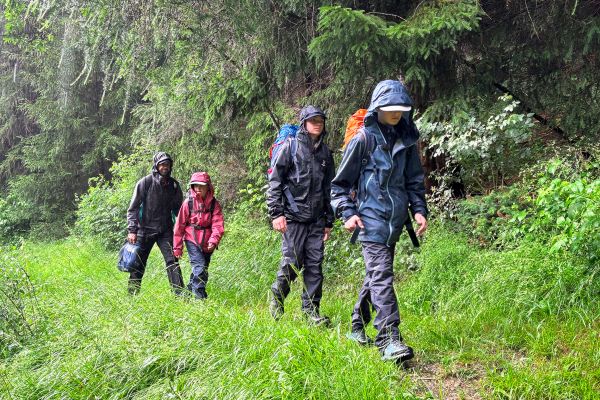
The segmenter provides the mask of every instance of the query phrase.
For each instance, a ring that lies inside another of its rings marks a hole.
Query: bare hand
[[[414,216],[416,222],[419,226],[418,230],[416,232],[417,236],[422,236],[425,232],[427,230],[428,224],[426,219],[422,214],[418,213]]]
[[[332,229],[333,228],[326,228],[328,227],[324,228],[324,234],[323,241],[326,241],[330,239],[330,233]]]
[[[362,229],[364,229],[364,226],[359,216],[355,215],[351,217],[345,222],[344,227],[348,232],[352,232],[355,230],[357,226],[361,228]]]
[[[132,244],[135,244],[137,240],[137,234],[135,233],[129,233],[127,237],[127,241]]]
[[[214,250],[216,246],[214,245],[216,244],[210,243],[207,246],[207,250],[212,253]]]
[[[273,229],[279,232],[284,233],[286,232],[287,228],[287,224],[285,216],[282,216],[275,218],[272,222]]]

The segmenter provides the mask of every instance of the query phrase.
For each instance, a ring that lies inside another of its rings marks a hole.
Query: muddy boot
[[[128,283],[128,288],[127,286],[128,294],[133,296],[139,294],[141,287],[141,280],[134,279],[130,279]]]
[[[205,288],[199,288],[197,291],[193,292],[195,298],[199,300],[203,300],[207,299],[208,296],[206,291]]]

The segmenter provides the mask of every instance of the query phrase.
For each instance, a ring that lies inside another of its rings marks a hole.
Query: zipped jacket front
[[[325,132],[320,136],[318,142],[314,144],[304,129],[301,127],[295,138],[288,138],[282,145],[269,176],[269,187],[267,193],[267,200],[269,215],[272,220],[283,215],[290,221],[305,222],[315,222],[324,218],[326,228],[333,226],[333,213],[330,202],[331,181],[335,172],[334,162],[331,152],[323,140]],[[290,204],[290,199],[285,194],[288,189],[295,205]],[[292,150],[294,139],[296,148],[294,155]]]
[[[203,197],[190,188],[188,194],[179,211],[174,229],[174,240],[173,247],[175,251],[183,249],[183,244],[184,240],[190,241],[200,247],[204,253],[208,253],[208,245],[211,244],[217,247],[224,233],[224,220],[221,206],[214,196],[214,188],[208,174],[204,172],[194,173],[191,180],[198,182],[206,182],[208,185],[208,191],[204,199]],[[192,200],[192,209],[190,210],[189,200],[191,196]]]
[[[173,229],[173,221],[179,210],[182,200],[183,195],[179,183],[171,177],[161,177],[157,171],[153,170],[151,174],[139,180],[136,185],[127,213],[128,232],[144,236],[164,233]],[[166,180],[165,184],[161,183],[161,179]]]

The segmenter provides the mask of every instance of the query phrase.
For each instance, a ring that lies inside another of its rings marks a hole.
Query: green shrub
[[[565,160],[557,159],[550,163],[544,176],[539,179],[539,186],[538,195],[535,203],[537,209],[531,225],[531,231],[537,235],[549,235],[553,251],[567,250],[587,259],[592,263],[600,261],[600,181],[597,177],[600,170],[600,163],[594,162],[586,164],[580,173],[570,178],[563,178],[560,169],[564,173]]]
[[[455,109],[451,111],[449,121],[445,122],[438,122],[435,114],[435,110],[428,112],[418,121],[420,132],[433,151],[433,156],[445,156],[449,165],[459,165],[460,178],[466,185],[468,192],[485,192],[488,187],[502,187],[506,179],[516,176],[531,156],[529,147],[522,146],[531,138],[533,124],[531,114],[521,114],[516,112],[519,102],[504,94],[490,109],[477,114],[467,104],[457,103]]]
[[[452,210],[452,217],[458,230],[466,232],[473,241],[485,246],[494,246],[498,248],[513,248],[524,240],[548,244],[553,251],[567,251],[589,260],[592,264],[600,260],[600,188],[600,181],[597,177],[600,170],[600,165],[597,161],[581,160],[574,162],[573,158],[563,157],[538,164],[528,173],[532,174],[522,182],[484,196],[473,197],[457,203]]]
[[[74,229],[74,235],[81,236],[95,237],[107,248],[116,249],[124,240],[127,233],[126,214],[136,182],[147,173],[149,163],[147,154],[140,152],[134,152],[133,154],[122,158],[111,167],[112,180],[108,180],[101,176],[90,179],[90,186],[86,194],[79,198],[77,213],[77,218]]]

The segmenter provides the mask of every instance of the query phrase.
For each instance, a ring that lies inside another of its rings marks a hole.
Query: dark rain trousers
[[[209,276],[208,269],[212,253],[202,252],[202,248],[191,241],[185,240],[186,248],[190,259],[191,269],[190,280],[187,287],[196,297],[206,297],[206,286]]]
[[[271,289],[276,299],[282,304],[290,291],[290,285],[302,270],[304,285],[302,296],[302,310],[309,313],[318,312],[322,295],[322,287],[323,281],[322,264],[324,256],[324,231],[325,225],[324,221],[306,223],[287,221],[287,231],[283,234],[282,249],[282,259],[276,280],[272,285]]]
[[[184,285],[181,270],[177,260],[173,254],[173,235],[171,231],[167,231],[160,234],[143,235],[145,236],[138,235],[137,241],[140,245],[139,256],[141,261],[136,269],[130,273],[128,288],[129,294],[135,294],[139,292],[141,286],[141,282],[143,277],[150,252],[154,245],[157,244],[165,260],[167,276],[172,289],[175,294],[181,294]]]
[[[352,330],[363,329],[371,320],[371,309],[377,313],[373,324],[378,332],[375,343],[378,347],[383,348],[393,339],[400,340],[399,326],[400,320],[397,299],[393,285],[394,276],[393,269],[394,252],[395,246],[389,247],[384,244],[373,242],[362,242],[362,249],[366,267],[366,275],[352,314]]]

